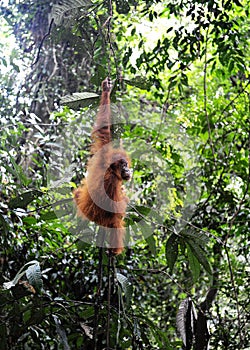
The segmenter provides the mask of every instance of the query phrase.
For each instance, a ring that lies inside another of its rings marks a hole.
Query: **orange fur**
[[[105,227],[109,234],[108,242],[110,249],[113,254],[119,254],[124,250],[124,245],[123,241],[125,233],[125,225],[124,218],[126,211],[127,204],[129,200],[125,194],[122,184],[123,180],[127,180],[131,177],[128,168],[130,161],[128,156],[124,150],[120,148],[118,149],[114,148],[111,142],[110,101],[111,83],[109,79],[105,79],[102,84],[102,93],[99,111],[97,115],[96,122],[91,135],[93,142],[91,146],[91,150],[92,156],[89,160],[87,166],[88,171],[87,176],[82,182],[81,186],[74,192],[74,197],[78,210],[78,214],[84,218],[94,222],[99,225]],[[124,165],[125,169],[124,172],[122,167],[126,162],[128,165]]]

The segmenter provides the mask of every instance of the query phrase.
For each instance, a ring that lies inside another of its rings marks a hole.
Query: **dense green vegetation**
[[[249,45],[250,5],[247,0],[183,1],[87,0],[29,1],[5,1],[1,3],[0,60],[0,124],[0,349],[129,349],[183,349],[206,350],[210,341],[210,349],[249,349],[250,337],[249,326],[250,304],[249,264],[250,172],[250,50]],[[117,140],[121,139],[132,160],[133,178],[126,186],[130,201],[126,219],[127,227],[126,248],[123,254],[115,258],[107,255],[106,250],[95,244],[99,228],[77,218],[71,194],[84,176],[89,153],[90,133],[98,103],[101,81],[108,75],[113,78],[112,106],[114,119],[113,132]]]

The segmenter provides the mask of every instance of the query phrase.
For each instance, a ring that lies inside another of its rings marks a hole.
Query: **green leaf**
[[[13,62],[11,62],[11,64],[16,72],[19,73],[20,73],[20,69],[18,65]]]
[[[33,216],[27,216],[29,217],[25,217],[21,220],[29,226],[31,226],[37,223],[37,219]]]
[[[97,94],[89,92],[85,92],[81,93],[74,93],[71,95],[67,95],[62,97],[60,102],[62,103],[60,104],[66,105],[75,110],[79,109],[80,108],[87,107],[91,105],[97,104],[98,99],[99,101],[100,96]]]
[[[198,260],[193,253],[189,245],[187,245],[187,253],[189,264],[190,269],[192,273],[193,281],[196,282],[199,277],[200,273],[200,264]]]
[[[185,349],[191,349],[195,333],[195,326],[197,318],[197,314],[195,309],[194,304],[190,297],[189,297],[184,300],[181,303],[178,310],[176,318],[176,324],[178,332],[180,335],[182,340],[185,347]]]
[[[177,259],[178,254],[178,250],[179,238],[176,234],[173,233],[169,238],[166,244],[166,257],[171,273],[172,271],[174,266]]]
[[[122,62],[124,67],[126,67],[127,63],[128,63],[131,56],[133,52],[132,48],[129,47],[127,51],[123,56]]]
[[[12,209],[21,208],[23,209],[27,207],[27,205],[31,203],[34,199],[43,194],[43,192],[36,190],[31,191],[25,192],[14,198],[10,200],[9,204],[9,208]]]
[[[147,216],[151,209],[151,208],[144,206],[136,206],[135,208],[137,212],[138,212],[144,216]]]
[[[131,36],[134,36],[136,32],[136,28],[134,27],[131,31]]]
[[[2,62],[5,67],[7,67],[8,64],[7,63],[6,59],[2,57],[1,58]]]
[[[188,230],[186,231],[181,231],[181,235],[190,239],[190,238],[195,241],[198,245],[203,246],[209,242],[209,238],[207,234],[203,232],[202,231],[198,233],[196,232],[190,231],[192,230]]]
[[[176,86],[177,82],[174,80],[172,80],[169,84],[168,88],[169,90]]]
[[[37,263],[28,267],[28,268],[26,271],[26,275],[28,279],[29,284],[33,286],[36,290],[41,290],[41,289],[43,285],[43,281],[42,281],[40,265],[41,264]]]
[[[155,257],[157,252],[156,249],[156,244],[154,236],[152,234],[146,238],[146,242],[148,243],[149,249],[152,255]]]
[[[203,250],[195,241],[191,239],[187,239],[186,242],[189,246],[192,252],[198,260],[200,263],[205,269],[209,274],[212,274],[211,268],[207,258],[204,251]]]
[[[57,216],[54,211],[49,211],[41,215],[41,220],[48,221],[57,219]]]
[[[117,280],[121,287],[121,288],[125,295],[126,300],[126,304],[128,308],[130,307],[132,298],[133,290],[132,284],[131,283],[126,276],[123,275],[119,273],[117,273]]]
[[[88,307],[82,311],[81,312],[81,317],[84,319],[88,319],[94,316],[95,312],[95,310],[93,306],[89,306],[91,307]]]
[[[14,169],[14,170],[7,166],[4,167],[9,170],[10,170],[11,173],[15,175],[24,186],[27,186],[31,181],[25,174],[21,166],[16,163],[16,161],[12,155],[8,152],[8,155],[12,165]]]
[[[26,272],[29,266],[36,265],[38,264],[39,266],[39,262],[35,260],[33,260],[27,263],[23,266],[20,269],[17,273],[13,280],[9,282],[5,282],[3,285],[4,290],[5,289],[9,289],[15,286],[21,278]]]
[[[240,2],[239,0],[234,0],[234,4],[235,4],[240,7],[244,7],[243,6]]]
[[[142,76],[136,76],[135,78],[128,80],[129,79],[124,79],[124,83],[125,82],[129,85],[137,87],[144,90],[149,90],[151,86],[151,84],[147,78]]]
[[[186,74],[182,73],[181,78],[181,83],[186,86],[188,86],[188,78]]]

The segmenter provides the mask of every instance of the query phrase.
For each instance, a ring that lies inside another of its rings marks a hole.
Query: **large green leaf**
[[[23,209],[27,207],[27,205],[31,203],[34,199],[42,195],[44,193],[42,192],[37,190],[33,190],[31,191],[25,192],[14,198],[10,200],[9,204],[9,208],[12,209],[21,208]]]
[[[40,265],[41,264],[37,263],[28,267],[28,268],[26,271],[26,275],[28,279],[30,285],[31,285],[37,290],[41,290],[41,289],[43,285],[43,281],[42,281]]]
[[[48,211],[42,214],[41,215],[41,220],[47,221],[54,220],[58,218],[55,212],[56,211]]]
[[[187,239],[186,242],[186,244],[188,244],[192,252],[200,263],[205,269],[209,274],[212,274],[211,268],[208,260],[203,249],[193,240],[191,239]]]
[[[196,282],[200,274],[200,264],[198,260],[191,249],[189,245],[187,245],[187,255],[189,263],[190,270],[191,270],[193,278],[193,281]]]
[[[133,291],[133,287],[131,283],[126,276],[122,275],[121,273],[117,273],[117,279],[120,285],[122,290],[124,293],[126,300],[126,304],[128,308],[130,307],[132,298]]]
[[[171,273],[177,259],[178,253],[179,238],[175,233],[171,234],[166,244],[166,256]]]
[[[75,110],[85,107],[92,106],[93,106],[96,104],[97,107],[97,102],[99,99],[100,98],[98,94],[93,93],[89,92],[85,92],[81,93],[74,93],[71,95],[67,95],[62,97],[60,103],[66,105]]]
[[[36,266],[38,265],[40,269],[39,261],[33,260],[27,263],[23,266],[20,269],[17,273],[13,280],[9,282],[5,282],[3,285],[4,290],[5,289],[9,289],[15,286],[21,278],[27,271],[30,268],[28,267]]]
[[[153,235],[154,234],[150,234],[152,235],[147,236],[146,241],[148,243],[149,249],[152,255],[152,256],[156,256],[157,251],[156,248],[156,244],[155,239]],[[151,231],[152,232],[152,228]]]
[[[190,297],[189,297],[182,301],[180,305],[177,313],[176,322],[178,332],[180,335],[186,350],[191,350],[194,338],[197,316],[193,301]]]

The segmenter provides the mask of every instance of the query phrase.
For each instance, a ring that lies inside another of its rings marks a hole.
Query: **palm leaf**
[[[80,8],[87,8],[91,6],[92,6],[92,4],[90,0],[61,0],[59,4],[53,4],[52,9],[50,15],[50,20],[54,19],[53,20],[56,25],[61,25],[63,21],[65,19],[69,20],[75,17],[77,13],[79,13]]]
[[[67,95],[62,97],[60,103],[66,105],[75,110],[79,109],[80,108],[87,107],[94,104],[95,102],[96,104],[99,99],[99,95],[94,93],[89,92],[86,92],[82,93],[74,93],[71,95]]]

